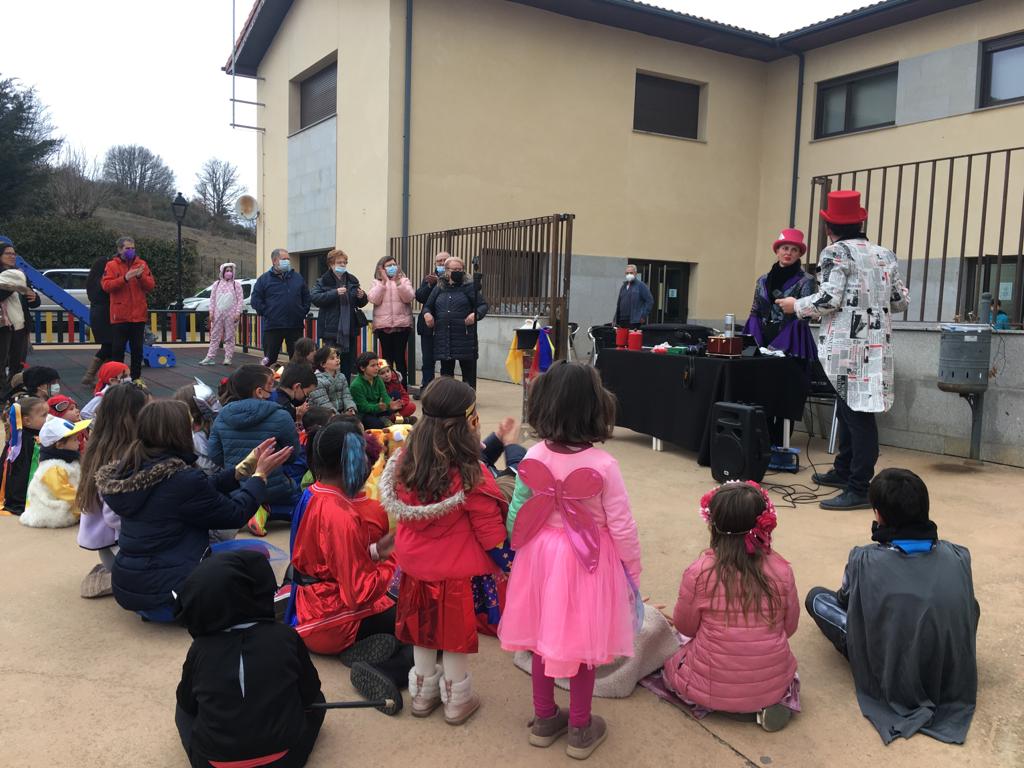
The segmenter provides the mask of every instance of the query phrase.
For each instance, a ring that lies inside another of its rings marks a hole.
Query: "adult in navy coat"
[[[637,329],[642,325],[646,324],[654,305],[653,297],[649,288],[638,278],[636,265],[629,264],[625,270],[625,276],[619,292],[613,322],[618,327]]]
[[[475,282],[467,277],[462,260],[451,256],[445,263],[445,272],[433,289],[424,307],[423,318],[426,325],[434,330],[434,356],[440,363],[441,376],[454,376],[455,362],[459,363],[463,381],[475,389],[477,362],[479,351],[476,324],[486,316],[489,307]]]
[[[311,304],[311,294],[303,277],[292,269],[289,252],[279,247],[271,252],[272,267],[257,279],[250,298],[251,307],[262,319],[264,364],[270,366],[277,362],[282,342],[286,345],[287,356],[291,357],[295,342],[303,336],[305,319]]]
[[[121,517],[119,548],[112,571],[112,588],[118,604],[152,621],[173,621],[174,593],[197,565],[209,545],[209,531],[241,527],[254,514],[266,495],[266,477],[291,455],[290,447],[275,452],[272,438],[265,441],[254,451],[255,466],[230,466],[211,478],[193,464],[191,416],[186,403],[167,399],[150,403],[139,412],[138,434],[122,460],[101,467],[96,474],[97,487],[104,502]]]

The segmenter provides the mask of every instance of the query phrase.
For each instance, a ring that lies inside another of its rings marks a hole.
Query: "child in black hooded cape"
[[[324,701],[318,674],[301,639],[292,627],[274,622],[273,596],[276,590],[275,576],[265,556],[257,551],[239,550],[217,554],[201,562],[184,582],[175,603],[175,618],[184,624],[194,639],[182,669],[182,678],[177,689],[176,723],[191,766],[209,768],[213,760],[221,764],[244,760],[248,766],[274,766],[278,768],[298,768],[304,766],[314,746],[324,718],[325,709],[310,709],[311,703]]]

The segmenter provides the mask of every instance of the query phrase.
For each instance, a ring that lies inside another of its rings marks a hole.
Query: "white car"
[[[210,298],[214,283],[191,297],[188,297],[183,300],[183,309],[205,312],[209,312]],[[237,281],[241,284],[243,293],[243,307],[244,311],[251,311],[250,300],[253,287],[257,279],[251,278]],[[176,307],[172,305],[169,309],[175,309]]]
[[[42,274],[51,280],[59,287],[86,306],[91,305],[86,290],[89,269],[73,268],[53,268],[41,270]],[[37,291],[41,302],[39,309],[46,311],[59,311],[63,309],[56,302],[41,291]]]

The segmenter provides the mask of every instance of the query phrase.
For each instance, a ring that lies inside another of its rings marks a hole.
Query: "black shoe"
[[[350,679],[353,686],[363,699],[369,701],[384,702],[376,707],[381,712],[390,716],[396,715],[404,707],[401,692],[397,685],[386,675],[374,667],[364,662],[356,662],[352,667]]]
[[[358,662],[365,662],[369,664],[376,664],[390,659],[398,649],[398,642],[393,634],[375,634],[357,642],[339,654],[339,658],[345,666],[351,667]]]
[[[848,479],[843,477],[837,473],[834,469],[831,469],[824,473],[814,473],[811,478],[817,485],[839,488],[845,490],[848,484]]]
[[[868,499],[867,495],[848,490],[845,490],[837,496],[823,501],[819,504],[820,508],[828,510],[850,510],[871,509],[872,507]]]

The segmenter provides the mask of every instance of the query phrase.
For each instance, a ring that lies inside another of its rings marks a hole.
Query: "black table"
[[[720,401],[746,403],[761,406],[768,417],[779,417],[796,421],[801,419],[808,390],[809,378],[804,361],[793,358],[764,357],[746,358],[723,358],[663,355],[617,349],[605,349],[600,352],[597,362],[605,387],[617,396],[619,405],[616,424],[699,453],[698,462],[704,465],[709,464],[712,405]]]

